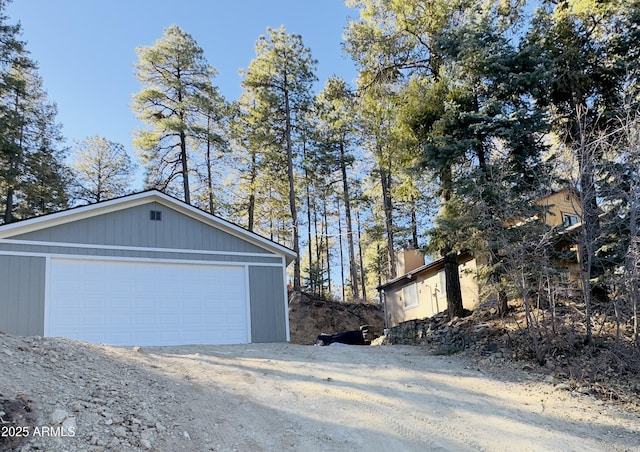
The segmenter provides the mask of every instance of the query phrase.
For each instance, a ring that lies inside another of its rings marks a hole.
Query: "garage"
[[[139,193],[0,226],[0,333],[61,337],[90,342],[129,346],[208,344],[238,344],[256,342],[284,342],[290,339],[288,311],[287,267],[297,256],[288,248],[156,190]]]
[[[248,323],[245,272],[243,267],[125,261],[74,259],[52,259],[46,308],[45,335],[116,345],[232,344],[250,342]]]

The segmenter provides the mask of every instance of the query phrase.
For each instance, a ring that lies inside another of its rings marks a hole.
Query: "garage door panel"
[[[248,343],[248,324],[245,273],[242,267],[207,265],[94,260],[82,259],[51,259],[47,305],[47,335],[121,345],[159,345]]]

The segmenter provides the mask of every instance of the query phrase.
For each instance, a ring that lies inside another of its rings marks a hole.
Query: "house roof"
[[[568,195],[571,195],[578,199],[580,198],[580,193],[577,189],[569,187],[565,187],[558,190],[552,191],[548,193],[533,200],[534,203],[539,203],[550,197],[554,196],[558,194],[564,193]]]
[[[441,270],[444,266],[444,258],[440,258],[422,266],[416,268],[404,274],[386,282],[376,287],[379,292],[402,282],[407,283],[417,277],[434,270]],[[471,254],[467,252],[464,252],[458,255],[458,264],[467,262],[473,258]]]
[[[190,205],[174,197],[153,189],[87,205],[76,207],[7,224],[0,225],[0,239],[7,238],[19,234],[28,233],[71,222],[154,202],[164,205],[192,218],[247,241],[274,253],[284,255],[287,265],[298,257],[293,250],[235,224]]]

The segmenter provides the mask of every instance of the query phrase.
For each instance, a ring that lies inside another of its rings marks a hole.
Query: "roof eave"
[[[288,248],[232,223],[183,202],[178,199],[165,194],[157,190],[150,190],[93,204],[77,207],[54,213],[0,226],[0,239],[36,231],[65,223],[69,221],[76,221],[114,211],[137,206],[154,201],[175,209],[193,218],[207,223],[235,236],[246,240],[255,245],[275,253],[283,255],[287,266],[297,258],[296,252]]]

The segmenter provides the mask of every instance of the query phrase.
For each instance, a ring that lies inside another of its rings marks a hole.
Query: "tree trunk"
[[[13,221],[13,217],[12,213],[13,209],[13,198],[14,190],[12,185],[7,186],[6,199],[4,217],[4,223],[7,224],[11,223]]]
[[[457,252],[453,248],[453,244],[446,244],[441,251],[444,261],[444,266],[447,294],[447,308],[449,318],[459,317],[463,315],[463,304],[460,284]],[[442,194],[442,203],[444,205],[451,200],[452,192],[452,179],[451,168],[449,167],[443,171],[441,178]]]
[[[255,193],[256,189],[257,170],[256,163],[256,154],[252,150],[251,156],[250,181],[249,179],[250,187],[249,186],[250,192],[248,202],[248,227],[249,231],[253,231],[254,229],[256,197]]]
[[[339,251],[340,270],[341,280],[341,285],[342,301],[345,302],[346,300],[345,284],[344,277],[344,265],[343,250],[342,229],[342,225],[340,209],[340,201],[339,196],[336,200],[337,204],[338,226]]]
[[[180,157],[182,169],[181,168],[181,173],[183,180],[183,187],[185,203],[190,204],[190,192],[189,179],[187,155],[186,135],[183,128],[179,133]],[[185,125],[185,114],[184,110],[179,110],[178,114],[181,124]],[[177,94],[179,103],[181,104],[183,100],[183,94],[179,89]],[[178,79],[180,79],[180,72],[178,72]]]
[[[209,208],[209,212],[214,215],[214,208],[213,185],[212,167],[211,148],[211,139],[209,131],[210,129],[210,118],[211,117],[207,116],[207,128],[206,151],[207,179],[208,198]]]
[[[419,249],[418,236],[417,225],[417,221],[416,206],[415,201],[411,201],[411,225],[412,239],[412,243],[415,248],[415,249]]]
[[[362,292],[363,301],[367,302],[366,288],[365,275],[365,269],[363,259],[362,247],[361,230],[361,226],[360,219],[359,210],[356,210],[356,215],[358,235],[358,249],[359,255],[360,273]]]
[[[462,317],[464,313],[463,303],[460,284],[458,260],[457,253],[449,248],[444,250],[444,268],[446,284],[447,306],[449,318]]]
[[[322,257],[322,245],[323,241],[322,236],[322,229],[323,225],[321,220],[320,227],[318,229],[318,208],[314,208],[313,213],[313,219],[315,238],[315,254],[318,271],[320,276],[320,280],[318,290],[318,294],[322,296],[324,292],[324,282],[323,278],[324,268]]]
[[[183,187],[185,203],[191,204],[190,195],[189,177],[187,156],[186,137],[184,131],[180,131],[180,152],[182,168],[181,172],[183,179]]]
[[[579,246],[580,269],[584,303],[585,303],[585,323],[586,331],[584,343],[590,346],[593,342],[593,337],[591,321],[592,311],[592,303],[594,292],[591,283],[593,275],[595,256],[595,242],[599,232],[599,222],[596,191],[594,175],[595,167],[593,147],[587,141],[587,135],[583,118],[586,113],[587,109],[576,102],[575,106],[576,118],[573,125],[578,147],[580,191],[580,200],[582,213],[581,242]]]
[[[330,263],[330,251],[329,242],[328,227],[327,204],[326,195],[323,204],[323,217],[324,227],[325,245],[327,272],[328,289],[328,293],[331,294],[332,292],[332,285]]]
[[[300,291],[301,287],[301,276],[299,251],[299,235],[297,214],[293,160],[293,153],[291,117],[289,94],[287,78],[285,73],[284,105],[285,107],[285,136],[287,160],[287,171],[289,190],[289,201],[292,223],[292,234],[293,250],[296,256],[294,263],[294,272],[293,291]]]
[[[385,226],[387,238],[388,266],[390,279],[393,279],[397,276],[395,258],[395,256],[393,222],[393,205],[391,197],[391,176],[388,172],[381,168],[379,169],[380,173],[385,219]]]
[[[358,284],[358,274],[356,264],[352,225],[350,202],[346,169],[344,143],[340,143],[340,165],[343,187],[343,199],[345,208],[346,226],[348,243],[349,263],[350,283],[353,299],[356,300],[360,299]]]
[[[311,202],[311,194],[310,189],[311,183],[309,179],[309,173],[306,163],[304,166],[305,188],[306,192],[307,216],[307,232],[308,262],[309,280],[312,285],[312,293],[316,293],[313,286],[314,281],[311,274],[313,266],[312,239],[312,224],[311,217],[312,213]],[[307,157],[306,141],[303,150],[303,154],[305,161]]]

